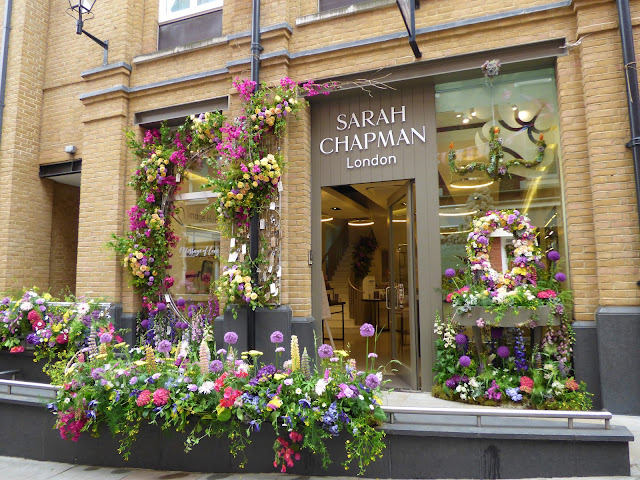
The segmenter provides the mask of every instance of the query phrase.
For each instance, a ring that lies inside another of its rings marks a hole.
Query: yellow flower
[[[46,292],[43,296],[44,299],[47,300],[47,301],[52,299],[52,298],[51,294],[47,293]]]
[[[133,363],[138,366],[142,366],[146,365],[146,361],[142,360],[138,360]]]
[[[336,350],[335,349],[334,354],[339,355],[343,357],[349,356],[348,355],[348,353],[344,350]]]
[[[103,359],[107,358],[108,355],[104,353],[100,354],[99,354],[94,358],[99,359]]]
[[[285,379],[288,376],[286,375],[281,373],[277,373],[273,375],[273,378],[278,381],[281,380]]]
[[[273,396],[267,405],[267,410],[272,411],[277,409],[281,407],[282,405],[282,400],[277,396]]]
[[[61,324],[56,324],[52,326],[52,330],[54,333],[58,333],[61,330],[62,326]]]
[[[251,350],[247,353],[251,356],[259,356],[263,355],[263,352],[255,350]]]

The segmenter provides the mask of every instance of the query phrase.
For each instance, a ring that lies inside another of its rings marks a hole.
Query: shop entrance
[[[385,365],[385,372],[394,388],[418,389],[418,329],[415,208],[415,186],[412,180],[334,186],[322,188],[321,196],[323,251],[322,268],[331,315],[323,321],[323,336],[326,343],[333,339],[336,348],[347,348],[359,364],[363,364],[367,355],[365,339],[360,336],[360,326],[365,323],[375,325],[377,333],[376,340],[377,365]],[[369,339],[369,350],[372,350],[373,339]]]

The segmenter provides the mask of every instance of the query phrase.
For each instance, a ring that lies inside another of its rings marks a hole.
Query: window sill
[[[296,18],[296,26],[300,26],[345,16],[347,16],[362,12],[385,7],[396,4],[396,0],[371,0],[371,1],[346,7],[329,10],[315,14],[308,15]]]
[[[228,43],[228,39],[227,36],[223,36],[179,46],[169,49],[161,50],[147,54],[139,55],[133,58],[133,64],[136,65],[153,61],[193,51],[204,48]]]

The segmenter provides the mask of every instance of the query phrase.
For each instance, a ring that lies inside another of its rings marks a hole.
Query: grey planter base
[[[382,457],[371,464],[364,475],[371,478],[503,478],[597,476],[628,476],[630,472],[628,443],[634,438],[625,427],[614,427],[606,431],[602,425],[577,424],[574,430],[547,424],[543,429],[540,421],[485,417],[482,428],[475,427],[475,417],[427,417],[396,415],[397,423],[384,426],[386,447]],[[185,435],[162,431],[158,426],[142,425],[128,462],[117,454],[118,443],[105,429],[97,439],[84,432],[77,443],[61,440],[57,430],[53,430],[54,418],[42,405],[1,402],[0,407],[0,436],[12,440],[0,443],[0,455],[117,468],[143,468],[214,473],[277,473],[273,466],[274,454],[272,446],[276,437],[268,424],[261,432],[251,435],[251,443],[245,451],[248,461],[244,470],[240,468],[237,460],[230,456],[226,439],[206,438],[189,453],[183,452]],[[358,471],[354,465],[348,472],[339,464],[344,460],[344,441],[348,438],[341,436],[327,442],[332,463],[327,470],[323,469],[319,457],[303,450],[301,461],[286,472],[299,475],[354,477]]]

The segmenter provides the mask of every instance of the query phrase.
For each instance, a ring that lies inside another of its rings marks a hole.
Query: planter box
[[[34,355],[33,351],[26,350],[25,352],[17,353],[11,353],[5,349],[0,352],[0,372],[19,370],[15,375],[15,379],[25,381],[40,383],[50,383],[50,378],[43,372],[43,368],[46,363],[44,360],[34,362]],[[7,374],[0,377],[4,379],[11,379],[14,374]]]
[[[537,314],[537,326],[540,327],[551,325],[559,325],[560,319],[558,315],[553,315],[550,320],[550,306],[545,306],[541,307],[536,310],[531,310],[522,308],[505,314],[499,322],[495,322],[496,314],[487,312],[484,307],[473,306],[469,312],[463,313],[458,310],[456,314],[456,319],[459,324],[463,326],[473,327],[477,326],[476,322],[479,318],[483,318],[488,325],[499,327],[530,327],[530,323],[534,314]]]

